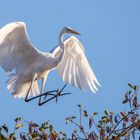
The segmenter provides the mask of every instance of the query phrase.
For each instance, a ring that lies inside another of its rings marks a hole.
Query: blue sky
[[[133,0],[88,0],[84,1],[80,0],[73,0],[69,1],[61,0],[58,1],[54,0],[46,0],[38,1],[32,0],[28,1],[26,0],[22,1],[14,0],[10,1],[4,0],[1,1],[0,16],[0,27],[1,27],[10,22],[17,21],[24,21],[26,24],[30,39],[37,48],[44,51],[48,51],[55,47],[58,41],[58,36],[59,32],[63,26],[69,26],[78,30],[83,35],[78,37],[85,47],[85,53],[99,81],[102,86],[96,95],[89,91],[85,93],[69,85],[66,89],[66,91],[71,91],[73,94],[60,99],[57,104],[55,102],[51,102],[40,107],[37,106],[37,101],[26,103],[22,100],[15,99],[7,90],[5,82],[8,78],[2,68],[0,70],[0,101],[1,111],[0,124],[5,123],[12,127],[14,118],[21,116],[27,120],[31,120],[40,123],[48,120],[55,125],[57,130],[67,130],[71,127],[65,125],[65,118],[70,115],[77,114],[77,104],[83,104],[84,108],[88,110],[90,113],[95,111],[102,113],[104,109],[117,112],[124,108],[121,104],[120,105],[124,92],[128,89],[127,84],[128,82],[138,84],[140,79],[139,52],[140,54],[140,16],[139,18],[140,10],[139,6],[140,4],[139,0],[131,1]],[[60,87],[64,84],[55,71],[49,75],[45,88],[47,90],[54,89]]]

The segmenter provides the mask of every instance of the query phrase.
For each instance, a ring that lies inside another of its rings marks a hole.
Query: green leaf
[[[138,87],[135,85],[131,85],[133,84],[128,83],[128,86],[135,90],[136,91]]]
[[[107,115],[108,117],[109,114],[107,110],[104,111],[105,115]]]
[[[0,140],[7,140],[7,138],[2,134],[0,134]]]
[[[102,128],[102,125],[100,124],[97,125],[98,128]]]
[[[77,129],[73,129],[75,130],[72,132],[77,133]]]
[[[49,123],[47,122],[49,121],[45,122],[42,124],[42,128],[45,129],[49,128]]]
[[[83,106],[80,104],[76,105],[80,108]]]
[[[110,115],[114,115],[115,113],[114,112],[110,112]]]
[[[87,117],[88,117],[88,114],[86,110],[84,110],[84,116]]]
[[[36,138],[40,135],[38,133],[35,133],[31,134],[32,138]]]
[[[99,114],[97,112],[93,112],[92,117],[93,120],[94,118],[94,116]]]
[[[75,116],[71,116],[72,119],[76,119],[76,117]]]
[[[8,132],[8,127],[4,124],[2,127],[7,134]]]
[[[12,138],[15,134],[16,133],[12,133],[8,136],[8,140],[9,138],[11,140]]]
[[[53,126],[51,125],[49,125],[49,128],[50,134],[53,130]]]
[[[135,92],[138,88],[137,86],[134,86],[134,87]]]
[[[22,120],[22,117],[19,117],[15,119],[16,124],[17,122]]]
[[[134,86],[132,84],[128,83],[128,86],[132,88],[133,90],[134,88]]]
[[[102,116],[101,118],[102,120],[108,117],[106,116]]]
[[[99,123],[102,124],[103,124],[103,120],[99,120]]]
[[[98,112],[94,112],[93,115],[98,115]]]
[[[110,119],[106,117],[103,121],[106,123],[110,122]]]
[[[34,128],[35,127],[39,127],[40,126],[36,123],[33,123]]]
[[[61,131],[60,134],[66,137],[67,136],[64,131]]]
[[[120,112],[123,117],[126,118],[126,113],[124,112]]]
[[[65,121],[66,124],[70,123],[69,122],[69,118],[66,118]]]
[[[15,128],[18,129],[24,126],[22,125],[24,124],[19,123],[17,123]]]

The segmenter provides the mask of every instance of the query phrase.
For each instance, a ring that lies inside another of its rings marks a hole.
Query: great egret
[[[3,69],[7,72],[15,72],[9,76],[7,83],[7,88],[15,97],[20,98],[24,98],[28,95],[29,96],[36,96],[43,93],[45,83],[48,75],[52,70],[56,69],[58,73],[62,79],[65,83],[69,83],[74,86],[84,90],[85,89],[89,89],[94,92],[98,89],[95,84],[100,85],[96,78],[94,73],[91,68],[85,56],[83,47],[79,40],[75,36],[70,36],[68,39],[64,40],[64,34],[68,33],[75,34],[79,35],[79,33],[73,29],[69,27],[64,27],[61,31],[59,35],[59,45],[49,52],[43,52],[33,47],[32,43],[29,40],[28,35],[26,30],[26,26],[24,22],[14,22],[6,25],[0,29],[0,64]],[[41,85],[41,89],[39,92],[38,79],[41,79],[42,83]]]

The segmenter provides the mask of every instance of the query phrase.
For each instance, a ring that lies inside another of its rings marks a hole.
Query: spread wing
[[[77,87],[83,90],[89,89],[94,92],[98,91],[97,90],[96,84],[99,85],[100,85],[96,78],[96,77],[90,66],[84,53],[84,49],[83,46],[78,39],[72,36],[64,41],[64,46],[65,48],[64,55],[60,63],[56,68],[58,73],[63,80],[64,82],[69,83],[72,85]],[[61,51],[60,47],[59,46],[57,47],[50,52],[52,52],[54,56],[58,57],[60,55]]]
[[[28,38],[27,32],[26,30],[26,26],[24,22],[15,22],[8,24],[0,29],[0,64],[3,69],[7,72],[9,71],[10,73],[14,68],[18,74],[19,73],[25,69],[26,69],[26,67],[32,63],[34,59],[38,56],[38,50],[32,47],[32,46]]]

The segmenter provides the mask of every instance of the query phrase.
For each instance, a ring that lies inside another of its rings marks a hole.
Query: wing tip
[[[14,21],[16,22],[12,22],[4,26],[7,30],[12,29],[19,27],[19,28],[23,28],[27,25],[23,22],[21,21]]]

